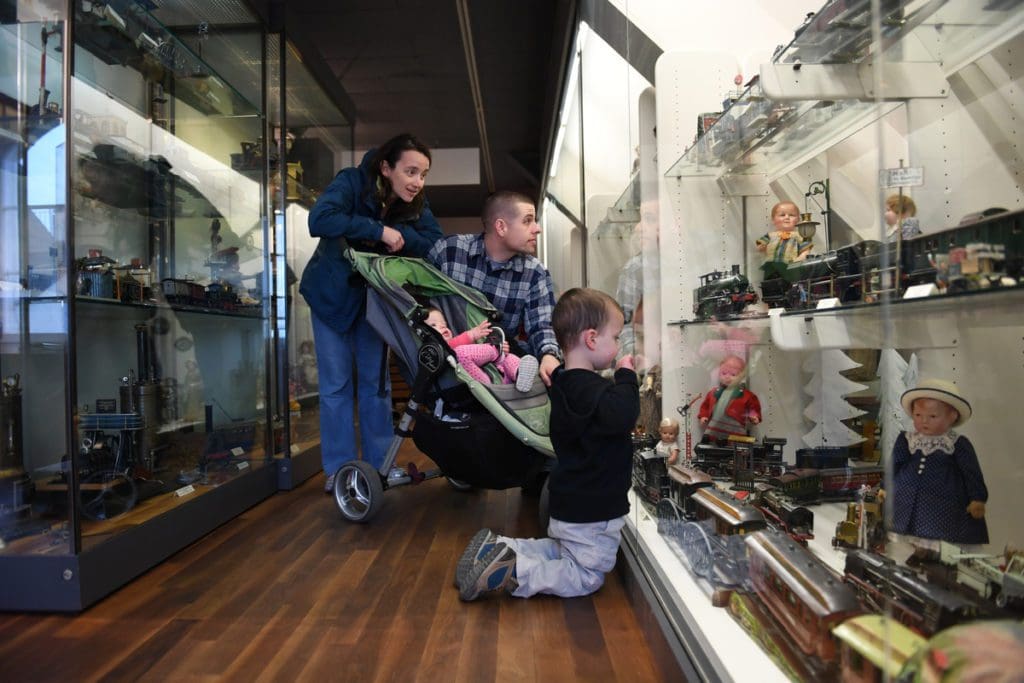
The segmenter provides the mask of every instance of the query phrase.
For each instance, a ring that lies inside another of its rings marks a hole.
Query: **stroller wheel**
[[[474,487],[470,483],[450,477],[446,476],[446,479],[450,486],[457,491],[462,492],[467,492],[473,490]]]
[[[339,508],[344,517],[351,522],[364,523],[369,521],[378,511],[383,501],[383,486],[380,475],[374,467],[363,461],[351,461],[341,467],[336,476],[334,486],[334,497]]]

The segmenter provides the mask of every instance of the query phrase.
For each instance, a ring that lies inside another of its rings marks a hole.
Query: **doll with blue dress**
[[[893,480],[892,531],[905,537],[916,548],[909,564],[936,557],[940,540],[968,547],[989,543],[985,511],[988,492],[976,453],[970,441],[952,428],[965,424],[971,417],[971,406],[952,383],[942,380],[921,380],[916,387],[905,392],[901,398],[902,407],[913,418],[913,429],[902,433],[897,437],[893,450]]]

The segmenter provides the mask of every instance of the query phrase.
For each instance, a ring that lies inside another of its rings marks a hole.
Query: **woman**
[[[357,458],[353,411],[357,405],[363,460],[380,469],[393,433],[389,372],[385,345],[365,320],[365,283],[352,277],[352,268],[343,255],[342,237],[358,249],[422,258],[443,233],[428,206],[423,191],[431,160],[430,150],[410,134],[399,135],[367,153],[358,167],[342,169],[313,206],[308,222],[311,235],[321,240],[303,273],[300,290],[310,307],[319,375],[322,466],[327,477],[325,492],[332,493],[335,475],[344,463]]]

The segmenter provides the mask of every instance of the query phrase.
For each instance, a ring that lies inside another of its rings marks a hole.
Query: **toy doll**
[[[739,356],[731,355],[724,357],[719,366],[719,386],[706,394],[698,413],[700,423],[705,426],[704,439],[723,442],[730,435],[748,435],[747,423],[759,424],[762,418],[760,404],[757,396],[741,385],[746,364]]]
[[[298,364],[301,369],[302,379],[304,386],[307,390],[314,390],[318,385],[318,370],[316,358],[314,351],[313,341],[305,340],[300,345],[299,349]]]
[[[896,241],[898,233],[902,239],[910,239],[922,234],[919,221],[916,217],[916,204],[910,197],[898,194],[888,196],[885,202],[886,209],[884,216],[886,227],[886,242]]]
[[[900,403],[913,420],[913,431],[900,432],[893,447],[893,482],[892,531],[910,537],[910,543],[915,546],[914,560],[936,557],[939,540],[965,545],[988,543],[987,526],[984,517],[988,493],[975,451],[969,440],[952,429],[965,423],[971,416],[971,407],[951,382],[932,379],[919,381],[918,386],[903,393]]]
[[[675,420],[667,417],[662,419],[659,425],[659,431],[660,439],[655,448],[656,453],[667,457],[667,465],[675,464],[680,454],[680,449],[678,443],[679,429],[679,423]]]
[[[771,212],[771,218],[774,229],[757,239],[755,245],[757,250],[765,254],[765,264],[782,263],[786,264],[796,261],[802,261],[813,248],[813,242],[808,238],[801,237],[796,227],[800,219],[799,209],[793,202],[783,201],[774,205]],[[765,267],[766,275],[769,269]]]

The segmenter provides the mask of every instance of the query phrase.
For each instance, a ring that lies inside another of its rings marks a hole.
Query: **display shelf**
[[[75,3],[75,38],[78,45],[105,64],[125,66],[139,72],[149,81],[159,84],[162,89],[171,93],[205,116],[225,117],[258,116],[259,110],[221,77],[192,49],[149,13],[143,5],[132,0],[108,0],[104,3],[94,2]],[[96,81],[93,85],[126,104],[133,104],[116,90]],[[83,72],[76,77],[88,79]]]
[[[680,327],[738,325],[754,330],[770,329],[774,345],[786,350],[809,350],[827,348],[938,348],[956,345],[956,330],[967,327],[1003,327],[1017,322],[1020,308],[1024,303],[1024,285],[892,301],[847,304],[833,308],[794,310],[775,308],[764,314],[746,315],[723,319],[690,319],[669,321],[667,325]],[[898,317],[902,324],[892,325],[893,317]]]
[[[983,8],[968,0],[925,3],[906,14],[904,3],[882,2],[882,45],[872,46],[869,0],[850,3],[830,3],[797,30],[795,40],[776,54],[772,64],[763,66],[760,78],[756,79],[724,110],[719,120],[666,171],[666,177],[685,177],[765,174],[769,181],[826,150],[843,139],[890,114],[909,97],[944,97],[949,89],[943,78],[1024,30],[1024,16],[1010,3],[990,3]],[[885,70],[884,81],[889,90],[875,93],[872,89],[871,55],[881,54],[877,66]],[[789,89],[793,82],[802,69],[802,82],[795,92]],[[785,74],[786,92],[780,92],[778,73]]]
[[[1018,286],[968,292],[960,294],[851,305],[828,309],[798,311],[770,310],[770,326],[773,343],[782,350],[796,350],[870,348],[940,348],[956,346],[963,329],[970,328],[1002,327],[1019,324],[1019,312],[1024,300],[1024,287]]]
[[[657,531],[657,521],[631,490],[629,494],[631,510],[624,533],[634,538],[640,550],[652,559],[660,574],[657,578],[664,583],[665,593],[672,601],[673,611],[679,613],[685,623],[672,624],[675,629],[687,631],[680,634],[692,662],[701,672],[704,680],[749,680],[753,677],[764,683],[789,680],[730,614],[727,608],[715,607],[682,560]],[[725,642],[729,644],[727,649],[722,647]],[[699,623],[699,630],[692,628]]]
[[[232,318],[263,319],[262,308],[259,304],[245,310],[234,311],[182,304],[173,304],[159,301],[145,302],[124,302],[114,299],[78,295],[75,302],[92,306],[112,307],[116,309],[155,310],[170,310],[176,312],[227,317]],[[36,300],[48,300],[45,297]]]

